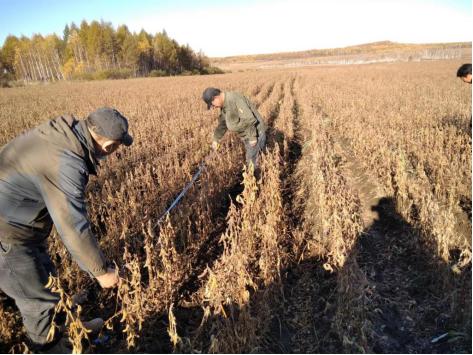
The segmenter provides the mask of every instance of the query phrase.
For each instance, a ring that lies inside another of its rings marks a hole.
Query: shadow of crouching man
[[[466,267],[459,276],[453,273],[450,265],[441,260],[425,241],[434,238],[421,233],[418,229],[404,219],[396,210],[393,198],[383,198],[371,209],[378,214],[378,219],[360,236],[356,251],[356,259],[360,268],[366,276],[369,288],[368,316],[373,325],[373,352],[471,352],[471,339],[467,334],[471,334],[471,267]],[[444,342],[432,342],[435,337],[450,331],[458,332],[457,336],[445,337]]]

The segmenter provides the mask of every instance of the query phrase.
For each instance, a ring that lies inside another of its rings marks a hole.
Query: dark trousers
[[[258,132],[258,137],[257,144],[253,147],[250,145],[248,140],[244,141],[246,152],[246,163],[248,167],[252,162],[255,171],[257,170],[258,166],[258,159],[265,146],[266,142],[266,134],[263,130],[263,132]]]
[[[46,250],[43,246],[29,246],[4,243],[0,242],[0,289],[10,297],[13,298],[22,315],[23,323],[32,342],[39,345],[45,343],[51,324],[55,306],[59,300],[59,296],[45,287],[48,281],[49,273],[55,275],[55,269]]]

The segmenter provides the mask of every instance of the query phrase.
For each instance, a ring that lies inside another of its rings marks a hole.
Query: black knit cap
[[[88,115],[87,122],[90,128],[99,135],[112,140],[119,141],[126,146],[130,146],[133,142],[132,136],[128,134],[128,121],[118,110],[105,107],[104,108],[100,108]]]
[[[203,100],[207,103],[207,108],[209,109],[211,108],[213,99],[221,93],[221,90],[213,87],[209,87],[205,89],[202,96]]]

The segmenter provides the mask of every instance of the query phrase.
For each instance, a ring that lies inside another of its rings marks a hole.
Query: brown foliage
[[[312,351],[353,352],[390,350],[378,328],[384,300],[400,309],[399,313],[413,319],[412,334],[428,340],[447,328],[466,335],[471,327],[471,281],[471,241],[468,233],[471,229],[471,92],[454,79],[454,69],[458,63],[446,61],[442,63],[382,65],[257,72],[249,74],[226,74],[217,78],[201,77],[167,78],[51,85],[0,90],[0,127],[2,144],[47,118],[70,112],[82,117],[98,106],[114,106],[128,117],[135,144],[111,157],[88,187],[89,213],[102,249],[120,270],[120,284],[116,290],[104,291],[77,268],[55,234],[50,239],[50,251],[59,271],[62,288],[68,295],[84,288],[96,296],[83,306],[82,316],[104,316],[111,338],[106,351],[167,352],[223,352]],[[203,89],[210,85],[243,92],[253,100],[269,124],[268,149],[261,161],[261,180],[243,168],[242,143],[228,134],[219,153],[209,158],[203,175],[165,222],[156,226],[157,220],[184,186],[207,153],[216,113],[206,111],[200,96]],[[372,245],[367,236],[374,235],[371,224],[388,236],[398,233],[411,244],[394,244],[395,251],[409,245],[414,259],[398,259],[392,249],[384,250],[379,262],[388,269],[391,258],[410,270],[407,274],[395,275],[383,285],[393,291],[426,276],[436,287],[424,295],[421,284],[409,291],[420,310],[402,305],[403,300],[377,291],[377,278],[370,271],[371,261],[366,259]],[[376,196],[393,199],[397,221],[390,223],[367,218],[371,202],[365,189],[368,177],[376,187]],[[21,340],[13,334],[20,326],[13,316],[15,310],[4,301],[0,306],[0,332],[7,351]],[[431,352],[433,345],[410,339],[402,350]],[[472,340],[462,335],[443,351],[468,350]],[[424,318],[423,308],[449,317],[445,328],[438,328],[436,319]],[[426,261],[417,269],[417,257]]]

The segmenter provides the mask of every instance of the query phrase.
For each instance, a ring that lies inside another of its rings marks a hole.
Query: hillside
[[[417,61],[429,59],[452,59],[466,57],[471,57],[471,43],[467,42],[441,43],[419,44],[398,43],[389,41],[381,41],[340,48],[322,49],[316,49],[294,52],[285,52],[266,54],[247,55],[223,57],[215,57],[210,59],[212,64],[226,70],[262,69],[278,67],[287,67],[302,66],[322,64],[358,64],[380,62]]]

